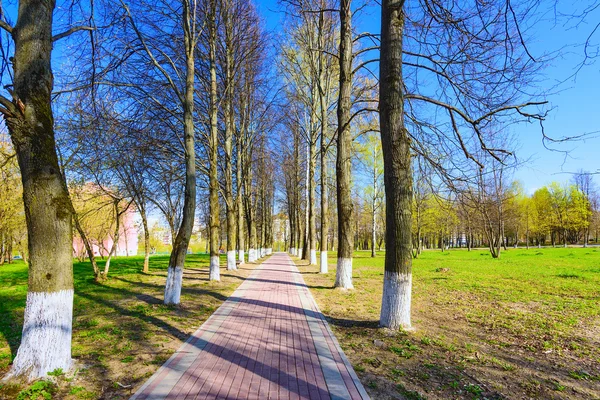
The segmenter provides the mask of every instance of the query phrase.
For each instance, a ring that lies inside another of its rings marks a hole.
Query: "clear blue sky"
[[[558,138],[566,136],[575,136],[600,130],[600,59],[594,64],[584,67],[574,78],[568,79],[574,72],[583,55],[583,48],[569,46],[578,43],[583,43],[593,28],[591,24],[600,21],[600,11],[588,16],[588,22],[575,27],[573,21],[556,24],[552,12],[530,31],[532,38],[529,47],[535,57],[568,46],[561,57],[555,58],[546,70],[539,86],[543,89],[549,89],[564,81],[547,99],[551,105],[552,109],[544,125],[547,136]],[[585,140],[553,145],[554,148],[568,153],[547,150],[542,143],[542,134],[538,125],[513,127],[519,148],[517,155],[520,160],[529,160],[517,171],[515,178],[523,182],[525,189],[530,193],[540,187],[553,181],[564,182],[571,180],[570,172],[584,171],[600,172],[600,135],[596,134]],[[360,31],[379,32],[380,7],[373,4],[355,15],[355,30]],[[264,0],[255,2],[266,23],[267,29],[275,33],[279,31],[280,22],[283,17],[276,0]],[[600,187],[600,175],[594,178]],[[566,4],[569,11],[573,11],[572,4]],[[600,42],[600,32],[594,42]],[[548,6],[554,2],[548,1]]]

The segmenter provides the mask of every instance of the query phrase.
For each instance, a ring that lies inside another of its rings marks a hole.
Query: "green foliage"
[[[8,252],[13,253],[16,249],[22,254],[26,256],[27,250],[27,236],[25,218],[22,197],[22,185],[16,157],[11,146],[0,141],[0,254],[0,264],[4,263],[4,254]]]
[[[60,377],[64,375],[64,372],[62,368],[58,368],[52,371],[48,372],[48,376]]]
[[[411,400],[426,400],[426,397],[425,397],[418,392],[416,391],[411,391],[409,390],[401,384],[397,384],[397,389],[406,399]]]
[[[56,387],[51,381],[41,380],[37,381],[27,388],[18,393],[16,400],[37,400],[41,398],[45,400],[52,400],[52,394],[56,391]]]
[[[464,387],[465,391],[468,391],[466,392],[476,395],[474,396],[479,396],[483,393],[483,389],[478,385],[474,384],[466,384]]]
[[[587,228],[591,222],[592,213],[589,199],[574,185],[562,186],[555,182],[548,186],[537,190],[532,196],[532,200],[535,211],[533,217],[533,230],[538,236],[543,237],[553,232],[562,236],[563,242],[568,241],[569,235],[576,238],[578,233]]]

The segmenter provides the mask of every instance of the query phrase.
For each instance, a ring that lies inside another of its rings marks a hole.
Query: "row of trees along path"
[[[73,300],[72,229],[78,220],[65,182],[69,166],[57,152],[54,111],[64,112],[67,108],[53,108],[52,49],[63,41],[89,37],[90,68],[80,71],[77,84],[62,93],[85,93],[76,99],[94,111],[88,121],[118,126],[117,132],[139,133],[128,137],[130,145],[152,135],[156,152],[147,165],[168,165],[178,173],[184,200],[175,203],[171,225],[174,239],[165,287],[164,304],[179,304],[184,262],[194,224],[198,186],[208,190],[210,238],[210,277],[218,280],[219,193],[225,193],[228,268],[235,268],[235,250],[249,249],[249,261],[257,260],[257,203],[263,212],[262,244],[272,242],[268,237],[274,193],[271,175],[276,162],[280,164],[291,231],[290,251],[316,261],[315,167],[319,140],[321,156],[321,193],[327,193],[327,153],[335,151],[338,245],[335,287],[352,290],[352,252],[354,248],[354,213],[351,195],[351,142],[364,131],[380,131],[383,150],[386,206],[385,269],[380,324],[391,329],[410,328],[413,176],[411,157],[416,156],[429,164],[442,180],[455,182],[477,176],[487,156],[501,163],[510,154],[496,138],[505,122],[544,120],[543,99],[525,95],[528,82],[538,71],[538,64],[525,45],[527,27],[536,22],[529,12],[537,2],[473,1],[459,7],[453,2],[382,0],[380,33],[355,34],[352,12],[363,8],[349,0],[334,2],[323,0],[282,1],[292,29],[301,29],[289,42],[300,63],[291,68],[284,50],[278,60],[281,67],[301,73],[302,80],[288,79],[282,90],[274,91],[266,83],[271,78],[257,69],[266,47],[253,7],[247,0],[183,0],[179,3],[95,2],[81,12],[90,12],[85,25],[67,26],[63,32],[54,33],[55,1],[20,0],[15,24],[0,18],[0,27],[14,46],[14,56],[1,65],[12,81],[5,88],[0,105],[20,167],[29,243],[29,283],[22,340],[9,375],[36,378],[56,369],[70,369]],[[276,152],[271,150],[267,133],[276,126],[287,128]],[[308,138],[306,176],[299,167],[303,152],[301,138]],[[321,229],[328,229],[326,196],[321,197]],[[133,149],[118,145],[112,148],[122,161]],[[118,119],[108,106],[114,100],[124,101]],[[114,171],[113,164],[90,163],[91,170]],[[224,180],[219,180],[218,156],[224,157]],[[114,136],[95,149],[123,143]],[[281,95],[279,109],[265,93]],[[197,169],[206,174],[208,182],[197,182]],[[329,246],[321,231],[321,247],[325,252]],[[224,145],[222,152],[217,148],[221,132]],[[305,199],[308,210],[301,216],[301,205]],[[327,271],[326,252],[320,270]],[[168,14],[169,24],[156,23]],[[195,145],[200,136],[205,147]],[[101,37],[108,30],[111,40]],[[168,181],[161,175],[155,182]]]

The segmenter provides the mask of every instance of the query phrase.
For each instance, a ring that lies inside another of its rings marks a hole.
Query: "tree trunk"
[[[304,216],[305,217],[304,234],[303,249],[301,258],[310,262],[310,244],[311,240],[310,235],[310,216],[311,210],[313,206],[310,202],[310,188],[311,184],[310,173],[311,145],[307,142],[306,157],[306,167],[305,186],[305,190],[306,208]]]
[[[182,285],[184,264],[193,228],[196,204],[196,174],[194,137],[195,131],[193,118],[194,110],[194,75],[195,71],[194,56],[196,42],[192,35],[190,23],[191,12],[188,1],[183,1],[183,10],[184,40],[186,52],[186,83],[183,104],[184,132],[184,148],[186,173],[183,212],[180,226],[173,244],[173,248],[170,257],[165,288],[164,304],[179,304]]]
[[[338,255],[335,287],[346,289],[352,289],[352,260],[354,245],[353,218],[353,204],[351,194],[351,161],[352,153],[351,144],[352,140],[349,122],[350,123],[352,79],[352,23],[351,0],[341,0],[340,7],[339,84],[339,91],[337,115],[338,123],[337,157],[336,162],[337,192],[338,224]]]
[[[71,349],[73,298],[72,247],[72,206],[59,165],[56,150],[51,102],[53,79],[51,67],[53,1],[41,1],[21,0],[18,5],[18,19],[12,34],[15,46],[13,62],[14,72],[12,99],[0,98],[0,111],[4,116],[18,159],[23,187],[23,200],[28,233],[29,256],[28,289],[21,343],[8,376],[21,377],[29,380],[39,378],[56,369],[68,370],[72,367]]]
[[[249,245],[248,258],[248,262],[254,262],[258,259],[257,254],[257,235],[255,211],[255,203],[252,188],[252,168],[248,163],[247,167],[247,171],[244,183],[245,203],[248,232]],[[251,159],[248,155],[247,160]]]
[[[316,204],[315,197],[316,197],[315,182],[314,175],[315,177],[316,159],[316,144],[311,140],[309,151],[309,192],[308,190],[309,197],[308,201],[309,205],[309,252],[310,250],[309,259],[311,265],[317,265],[316,246],[316,227],[315,204]]]
[[[120,225],[120,219],[121,213],[119,210],[119,200],[115,199],[113,201],[115,220],[115,231],[113,237],[113,243],[109,252],[107,260],[104,267],[103,278],[107,280],[108,276],[109,270],[112,257],[116,252],[117,246],[118,246]]]
[[[243,264],[245,261],[245,244],[244,240],[245,236],[244,227],[244,207],[242,199],[243,187],[243,180],[242,173],[244,169],[244,164],[242,148],[243,146],[243,140],[241,134],[237,141],[236,146],[237,165],[236,166],[236,177],[237,193],[236,200],[237,222],[237,239],[238,261]]]
[[[375,199],[373,199],[372,207],[373,209],[372,213],[371,234],[371,257],[376,257],[376,252],[375,248],[376,244],[376,214]]]
[[[320,167],[321,203],[321,230],[320,253],[320,273],[328,273],[328,244],[329,222],[327,175],[328,175],[327,158],[328,142],[327,144],[329,127],[328,122],[328,105],[326,102],[326,95],[329,91],[329,85],[325,84],[326,74],[323,58],[324,58],[323,52],[319,52],[319,93],[321,121],[321,140],[320,159],[321,163]],[[324,18],[324,11],[321,9],[319,22],[322,29]],[[321,47],[324,47],[323,41],[323,37],[321,34]]]
[[[234,79],[233,72],[233,41],[232,36],[233,32],[232,19],[230,14],[231,10],[224,10],[225,39],[225,88],[224,110],[225,126],[225,142],[224,146],[225,156],[225,193],[227,232],[227,270],[237,270],[236,258],[237,232],[235,209],[233,194],[232,145],[234,122],[234,116],[232,107]]]
[[[209,201],[210,247],[210,261],[209,280],[214,281],[220,281],[219,244],[219,233],[220,211],[218,194],[219,188],[217,165],[218,159],[218,141],[217,118],[217,88],[216,65],[216,0],[211,0],[210,5],[209,28],[209,52],[210,74],[210,104],[209,109],[210,127],[209,150]]]
[[[149,267],[150,245],[150,234],[148,226],[148,222],[145,207],[139,207],[144,231],[144,256],[143,273],[149,273]]]
[[[380,124],[384,162],[384,176],[386,199],[386,243],[385,268],[380,325],[393,329],[411,327],[410,315],[412,279],[411,233],[412,215],[412,174],[409,136],[403,121],[403,98],[404,92],[402,70],[402,44],[404,23],[403,2],[395,2],[391,0],[382,0],[380,75]]]
[[[81,226],[78,215],[74,209],[73,211],[73,221],[78,232],[81,238],[92,266],[94,277],[95,282],[102,282],[102,277],[93,252],[93,248],[82,227]]]

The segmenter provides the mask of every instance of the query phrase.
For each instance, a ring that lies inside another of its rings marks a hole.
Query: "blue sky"
[[[588,22],[575,26],[573,20],[557,23],[554,19],[554,14],[550,13],[531,29],[529,48],[535,57],[567,46],[545,71],[539,85],[542,90],[554,88],[559,82],[563,82],[547,97],[552,109],[544,125],[547,136],[556,138],[600,131],[600,115],[598,95],[600,94],[600,58],[596,64],[588,65],[581,69],[575,77],[571,77],[582,59],[583,49],[572,45],[584,42],[593,28],[590,23],[600,21],[600,12],[588,17]],[[523,166],[515,173],[515,178],[523,182],[525,188],[530,194],[536,189],[553,181],[566,182],[572,178],[569,173],[581,170],[600,173],[600,135],[592,135],[584,140],[552,145],[557,151],[547,150],[542,143],[542,134],[538,125],[519,125],[512,129],[518,143],[517,157],[523,161]],[[364,9],[361,14],[355,14],[355,27],[357,31],[379,32],[379,6],[373,5]],[[282,16],[276,0],[257,1],[257,5],[270,31],[277,33]],[[572,4],[564,4],[572,11]],[[600,177],[595,177],[596,182],[600,184]],[[596,42],[600,41],[598,33]],[[554,4],[549,1],[547,5]],[[585,2],[579,2],[580,6]]]

